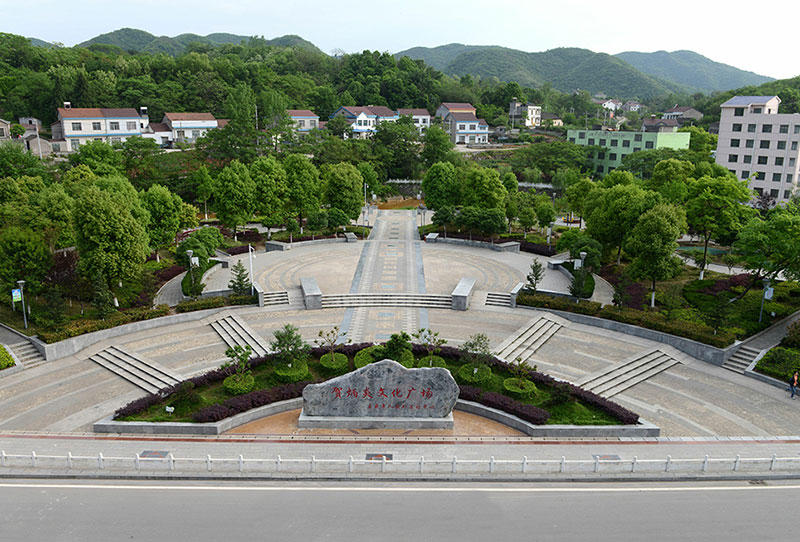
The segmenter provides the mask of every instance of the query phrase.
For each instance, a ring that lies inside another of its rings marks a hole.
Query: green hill
[[[560,48],[538,53],[529,53],[513,49],[495,46],[468,46],[460,44],[450,44],[433,48],[418,47],[395,54],[422,60],[434,67],[452,75],[472,74],[483,77],[496,77],[501,80],[517,82],[525,86],[537,87],[549,81],[558,90],[566,92],[582,89],[593,93],[601,91],[618,98],[636,98],[644,100],[671,92],[685,92],[691,90],[682,85],[645,74],[623,61],[609,55],[578,48]]]
[[[214,33],[204,36],[188,33],[173,37],[165,36],[155,36],[145,31],[128,28],[125,28],[97,36],[78,45],[83,48],[95,44],[101,44],[117,46],[125,50],[138,52],[163,53],[175,56],[181,54],[190,43],[201,43],[211,45],[238,44],[244,41],[248,41],[251,37],[225,33]],[[269,45],[288,47],[299,47],[321,52],[314,44],[296,35],[287,35],[264,41]]]
[[[51,48],[55,46],[51,43],[37,38],[30,37],[28,38],[27,38],[33,46],[40,47]]]
[[[713,91],[723,91],[751,85],[757,85],[774,80],[772,78],[739,69],[732,66],[713,61],[692,51],[682,50],[673,52],[659,51],[651,53],[631,52],[625,52],[614,55],[642,72],[654,76],[708,92]]]

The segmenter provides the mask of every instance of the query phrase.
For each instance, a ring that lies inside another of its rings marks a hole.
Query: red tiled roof
[[[291,117],[307,117],[320,118],[310,110],[304,109],[299,110],[286,110],[287,115]]]
[[[488,126],[488,123],[483,119],[479,119],[479,123],[480,125],[484,125]]]
[[[688,106],[676,106],[666,111],[667,113],[674,112],[685,112],[694,109]]]
[[[151,123],[153,122],[149,123],[149,128],[154,132],[170,132],[171,130],[169,126],[165,123]]]
[[[218,128],[224,128],[230,121],[230,119],[217,119]]]
[[[475,111],[475,107],[471,104],[467,103],[449,102],[444,102],[440,104],[449,110],[466,110]]]
[[[474,113],[456,112],[454,113],[449,113],[448,117],[449,116],[453,118],[453,120],[460,122],[477,122],[478,120]]]
[[[420,116],[431,115],[427,109],[417,108],[399,108],[397,111],[398,115],[416,115]]]
[[[139,114],[135,109],[131,108],[58,108],[58,113],[61,118],[71,119],[84,118],[140,118]]]
[[[213,114],[207,112],[203,113],[181,112],[183,113],[170,112],[165,113],[165,117],[171,121],[202,121],[207,120],[211,121],[216,120]]]
[[[643,124],[649,126],[655,126],[661,124],[667,126],[679,126],[677,119],[650,118],[643,119]]]
[[[383,117],[391,117],[395,116],[395,112],[384,106],[343,106],[344,109],[356,116],[362,113]]]

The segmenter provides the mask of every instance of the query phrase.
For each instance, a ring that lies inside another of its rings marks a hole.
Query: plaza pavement
[[[91,424],[145,393],[87,358],[111,343],[150,359],[185,377],[208,371],[224,361],[226,346],[209,322],[228,313],[238,316],[268,342],[274,332],[288,322],[298,327],[305,340],[312,341],[320,331],[339,325],[355,341],[381,341],[397,330],[415,331],[417,327],[431,327],[452,345],[459,345],[472,334],[485,332],[494,348],[540,313],[530,309],[486,306],[480,296],[481,291],[507,291],[523,278],[533,256],[494,252],[486,249],[424,244],[414,238],[414,215],[407,211],[382,212],[370,241],[298,247],[289,251],[258,254],[257,280],[268,290],[290,290],[291,306],[232,308],[201,320],[133,333],[91,346],[72,356],[9,375],[0,375],[0,430],[69,432],[90,430]],[[800,429],[800,402],[790,400],[787,392],[691,358],[622,392],[613,399],[661,427],[663,436],[696,437],[793,435]],[[660,344],[611,331],[573,323],[561,329],[536,352],[531,360],[543,372],[574,381]],[[396,307],[304,310],[298,302],[299,277],[316,277],[323,293],[382,292],[448,293],[461,277],[476,277],[476,293],[469,311]],[[555,288],[565,286],[566,278],[552,270],[544,278]],[[221,275],[210,280],[226,281]]]

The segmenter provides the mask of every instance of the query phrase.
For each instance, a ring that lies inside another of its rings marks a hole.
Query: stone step
[[[34,345],[27,341],[23,341],[9,345],[8,345],[20,363],[25,368],[32,368],[47,362],[46,360]]]
[[[490,306],[494,306],[509,307],[511,304],[511,296],[509,293],[495,292],[488,292],[486,298],[485,305]]]
[[[643,352],[639,352],[618,363],[614,364],[594,373],[587,375],[575,382],[575,384],[584,388],[591,390],[606,382],[630,371],[634,371],[641,366],[664,355],[658,348],[653,348]]]
[[[562,327],[560,324],[542,315],[519,329],[516,334],[502,343],[497,356],[507,361],[511,361],[515,360],[517,356],[522,357],[521,354],[526,354],[525,359],[529,357]]]
[[[611,374],[599,381],[594,382],[584,387],[600,395],[608,397],[610,392],[618,393],[662,371],[678,362],[664,353],[659,352],[659,354],[635,366],[629,366],[625,371]]]
[[[173,373],[164,367],[146,358],[127,351],[117,346],[111,346],[89,357],[90,360],[102,366],[135,385],[150,393],[155,393],[164,388],[173,386],[182,380],[180,376]]]
[[[321,301],[322,308],[398,306],[434,308],[452,308],[452,297],[441,295],[409,294],[360,293],[355,294],[323,295]]]
[[[681,363],[673,358],[667,358],[669,359],[623,382],[619,385],[598,393],[604,397],[610,398],[634,386],[639,383],[647,380],[653,376],[662,372],[679,363]]]
[[[259,357],[267,355],[270,351],[269,347],[264,344],[260,336],[254,331],[243,321],[235,315],[228,315],[211,323],[212,327],[229,347],[240,346],[250,346],[252,351],[252,357]]]

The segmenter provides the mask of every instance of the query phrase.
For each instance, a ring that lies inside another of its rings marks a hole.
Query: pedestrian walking
[[[794,400],[797,389],[800,384],[799,378],[798,371],[795,371],[792,376],[789,382],[789,391],[791,391],[791,399]]]

